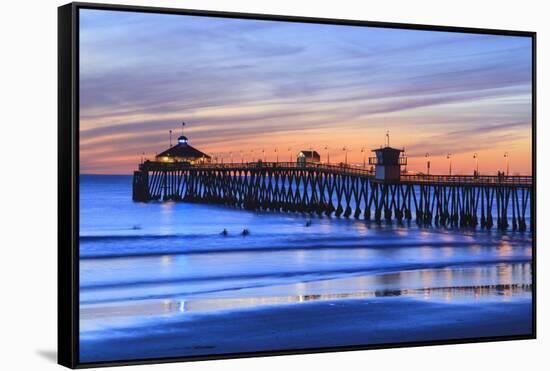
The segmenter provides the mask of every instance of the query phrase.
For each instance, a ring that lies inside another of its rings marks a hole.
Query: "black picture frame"
[[[530,339],[536,339],[536,294],[537,290],[536,269],[536,137],[536,111],[537,105],[536,82],[536,32],[410,24],[321,18],[213,11],[88,3],[77,3],[68,4],[58,8],[58,363],[69,368],[80,368],[145,364],[268,356],[392,348]],[[213,355],[84,363],[79,362],[79,157],[79,13],[80,9],[91,9],[128,12],[154,13],[293,22],[390,28],[498,35],[519,36],[531,38],[532,42],[532,151],[533,200],[531,211],[533,249],[532,302],[532,334],[516,336],[493,336],[474,338],[396,343],[371,345],[317,348],[293,350],[256,352]]]

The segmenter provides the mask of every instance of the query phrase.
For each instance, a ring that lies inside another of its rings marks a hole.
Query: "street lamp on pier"
[[[276,159],[276,163],[278,163],[279,162],[278,151],[276,147],[275,149]]]
[[[363,168],[367,167],[366,166],[366,154],[365,149],[363,146],[361,149],[361,153],[363,153]]]
[[[327,164],[330,165],[330,155],[328,145],[326,145],[324,149],[327,151]]]
[[[479,176],[479,160],[478,155],[479,154],[475,153],[474,152],[473,157],[475,160],[476,167],[475,172],[476,177],[478,174]]]
[[[431,174],[430,173],[430,154],[428,153],[425,154],[427,170],[427,175]]]
[[[448,153],[446,157],[449,161],[449,176],[453,175],[452,174],[452,157],[451,153]]]
[[[347,167],[348,155],[348,151],[347,147],[343,147],[343,151],[345,152],[345,164]]]
[[[509,176],[509,156],[508,152],[505,152],[504,155],[505,160],[506,164],[506,176]]]

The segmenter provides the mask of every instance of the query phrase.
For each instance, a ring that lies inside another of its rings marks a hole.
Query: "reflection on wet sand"
[[[332,301],[342,299],[408,296],[409,297],[422,297],[425,299],[441,300],[443,298],[447,301],[457,300],[464,301],[474,298],[479,300],[483,297],[496,296],[504,296],[508,297],[513,295],[527,297],[531,292],[532,288],[531,284],[513,284],[509,285],[476,286],[472,287],[452,287],[417,289],[370,291],[334,294],[322,294],[279,297],[247,298],[223,299],[198,299],[186,301],[174,301],[170,303],[168,310],[174,312],[177,306],[179,311],[192,312],[198,312],[216,310],[223,310],[264,305],[274,305],[313,301]],[[183,307],[180,303],[185,303]]]
[[[266,306],[294,304],[315,301],[329,301],[331,305],[337,305],[340,299],[363,299],[385,297],[405,297],[451,303],[465,303],[483,300],[496,301],[506,301],[512,299],[531,298],[531,263],[519,263],[517,264],[499,264],[495,266],[395,272],[395,273],[303,282],[275,287],[267,287],[225,291],[207,295],[189,296],[184,298],[168,297],[161,300],[146,300],[122,301],[117,303],[82,305],[80,310],[81,320],[97,320],[118,317],[137,317],[157,315],[164,316],[182,313],[197,313],[230,310]]]
[[[341,299],[360,299],[386,297],[410,297],[436,300],[464,302],[493,297],[502,297],[504,301],[511,296],[527,298],[531,296],[532,284],[510,284],[506,285],[498,284],[497,285],[462,287],[448,287],[413,289],[370,291],[330,294],[317,294],[293,296],[270,297],[219,298],[178,300],[168,299],[160,301],[145,301],[139,304],[131,302],[122,302],[117,305],[93,306],[82,307],[80,313],[82,318],[91,317],[98,318],[103,317],[140,316],[189,312],[196,312],[194,313],[228,310],[251,307],[274,305],[279,305],[317,301],[335,301]]]

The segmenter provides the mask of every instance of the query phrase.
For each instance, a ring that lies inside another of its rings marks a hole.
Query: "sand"
[[[241,352],[254,352],[342,346],[387,344],[401,342],[472,338],[490,336],[503,336],[526,335],[532,333],[531,324],[532,307],[530,299],[514,299],[508,302],[500,300],[465,303],[450,303],[412,298],[383,297],[377,298],[309,302],[285,305],[265,306],[244,309],[178,316],[146,323],[112,332],[108,336],[104,333],[82,339],[80,348],[81,362],[92,362],[222,354]]]

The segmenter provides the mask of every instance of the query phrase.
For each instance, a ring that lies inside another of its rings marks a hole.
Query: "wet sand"
[[[413,298],[393,297],[316,301],[284,305],[272,305],[226,311],[219,311],[156,319],[136,326],[109,330],[109,336],[93,331],[81,339],[81,362],[124,360],[247,352],[302,349],[306,348],[385,344],[399,342],[460,339],[488,336],[502,336],[525,335],[531,333],[531,300],[523,298],[510,301],[497,301],[462,303],[433,301]]]

